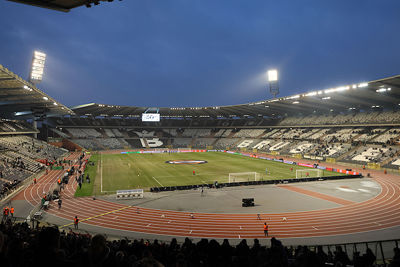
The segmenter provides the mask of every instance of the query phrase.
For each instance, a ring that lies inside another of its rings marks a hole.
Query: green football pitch
[[[142,188],[147,190],[151,187],[204,184],[208,184],[216,182],[224,183],[229,181],[229,173],[257,172],[258,180],[265,180],[289,178],[296,178],[296,170],[305,169],[312,170],[309,168],[286,164],[278,162],[219,152],[200,152],[196,153],[124,154],[97,154],[92,156],[90,161],[94,163],[93,167],[89,164],[85,173],[89,173],[91,178],[95,177],[93,193],[98,194],[113,192],[117,190]],[[165,161],[192,160],[206,161],[208,163],[198,164],[170,164]],[[326,176],[343,175],[334,172],[323,171],[322,176]],[[249,177],[244,176],[239,179],[255,180],[254,175],[249,175]],[[313,177],[317,176],[316,172],[310,171],[309,176]],[[91,193],[83,193],[78,195],[86,195]],[[82,189],[86,188],[85,183]]]

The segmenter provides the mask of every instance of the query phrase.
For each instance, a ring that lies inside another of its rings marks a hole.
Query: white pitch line
[[[163,187],[163,185],[154,177],[152,177],[155,181]]]
[[[101,174],[100,172],[101,184],[101,192],[103,192],[103,182],[102,184],[103,180],[102,178],[103,178],[102,174],[103,170],[102,164],[103,166],[102,159],[102,155],[100,152],[100,158],[101,158],[100,162],[100,166],[101,172],[100,170]]]

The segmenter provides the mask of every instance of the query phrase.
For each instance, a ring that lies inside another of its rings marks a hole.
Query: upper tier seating
[[[243,129],[236,133],[235,133],[234,137],[252,137],[254,138],[260,136],[266,130],[262,129]]]
[[[95,130],[96,129],[86,128],[67,128],[68,132],[70,132],[73,137],[76,138],[94,138],[101,137],[101,133]],[[116,133],[113,130],[114,134]],[[116,129],[111,129],[114,130]]]
[[[400,122],[400,111],[377,111],[375,112],[364,112],[344,114],[328,115],[314,115],[303,117],[287,117],[282,120],[278,125],[287,126],[314,125],[335,125],[358,124],[374,124],[393,123]]]

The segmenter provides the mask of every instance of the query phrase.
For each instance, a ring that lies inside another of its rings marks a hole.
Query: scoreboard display
[[[142,122],[159,122],[160,120],[160,114],[156,113],[142,113]]]

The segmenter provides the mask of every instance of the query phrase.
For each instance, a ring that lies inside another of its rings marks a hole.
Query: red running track
[[[72,183],[68,184],[62,194],[63,204],[60,211],[54,203],[47,212],[71,222],[74,216],[79,215],[81,223],[111,229],[159,235],[212,238],[258,238],[263,237],[263,226],[264,220],[258,220],[256,214],[227,214],[205,213],[193,213],[194,218],[190,218],[191,212],[186,212],[152,209],[125,205],[98,199],[94,200],[90,197],[74,198],[74,192],[77,186],[76,181],[71,178]],[[380,230],[391,227],[400,226],[400,177],[393,175],[382,175],[374,179],[381,187],[381,192],[375,197],[363,202],[349,204],[334,208],[324,210],[284,213],[260,214],[261,218],[266,218],[269,225],[269,235],[281,238],[295,238],[316,237],[349,234]],[[33,205],[38,204],[44,191],[50,187],[63,172],[54,170],[42,177],[36,185],[31,185],[23,191],[24,198]],[[80,154],[72,154],[69,159],[75,159]],[[288,220],[283,220],[284,216]]]

